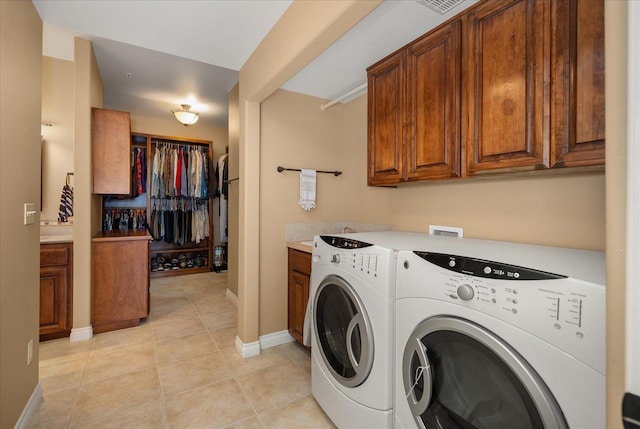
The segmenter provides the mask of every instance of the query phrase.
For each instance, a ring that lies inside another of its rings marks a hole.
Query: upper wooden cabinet
[[[454,21],[420,39],[409,47],[407,53],[407,96],[409,121],[406,134],[407,149],[405,153],[407,166],[406,181],[456,177],[460,175],[460,93],[461,53],[460,44],[461,26],[459,21]]]
[[[461,27],[459,21],[454,21],[420,38],[405,50],[387,58],[368,69],[369,93],[369,165],[368,184],[373,185],[394,184],[405,181],[455,177],[460,175],[459,151],[460,143],[460,76],[461,70],[460,39]]]
[[[93,194],[131,194],[131,163],[130,140],[130,114],[126,112],[116,111],[96,108],[92,108],[92,120],[91,125],[92,139]]]
[[[395,184],[404,179],[404,129],[406,113],[405,98],[405,62],[406,55],[403,51],[379,62],[368,69],[368,185],[376,185]]]
[[[544,139],[549,125],[544,121],[545,59],[545,41],[548,18],[548,2],[533,0],[503,0],[484,2],[466,16],[467,32],[465,93],[462,116],[468,118],[463,134],[466,147],[465,174],[472,175],[488,171],[545,168],[549,166],[549,154]]]
[[[603,164],[605,155],[604,58],[604,1],[554,0],[551,4],[552,9],[551,66],[552,73],[551,86],[551,109],[552,121],[551,148],[551,165],[555,167],[583,166]]]
[[[368,68],[368,185],[391,185],[417,180],[441,179],[554,168],[604,165],[604,36],[603,0],[560,0],[551,2],[544,0],[492,0],[481,1],[452,19]]]

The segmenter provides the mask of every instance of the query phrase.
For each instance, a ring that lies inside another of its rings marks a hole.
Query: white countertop
[[[73,242],[73,235],[71,234],[63,234],[59,235],[41,235],[40,238],[40,242],[41,244],[45,244],[66,243]]]
[[[287,241],[287,247],[311,254],[313,250],[313,241]]]

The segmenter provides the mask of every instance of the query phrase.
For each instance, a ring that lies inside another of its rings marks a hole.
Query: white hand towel
[[[316,174],[317,174],[315,170],[301,169],[300,178],[300,195],[299,204],[301,208],[308,211],[316,207]]]

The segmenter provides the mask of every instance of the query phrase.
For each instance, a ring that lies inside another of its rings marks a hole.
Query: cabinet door
[[[68,336],[71,330],[71,305],[70,274],[68,266],[63,265],[59,266],[41,267],[40,272],[40,339],[44,340]]]
[[[303,329],[307,303],[309,296],[310,279],[309,275],[304,274],[294,270],[291,274],[291,283],[289,287],[289,330],[291,334],[299,343],[303,343]]]
[[[577,0],[553,0],[552,5],[552,37],[551,56],[552,72],[551,89],[552,111],[551,162],[553,167],[566,167],[604,164],[605,153],[604,58],[604,0],[581,1]]]
[[[309,294],[310,286],[311,258],[310,254],[293,249],[289,249],[288,264],[288,328],[291,335],[301,344],[303,343],[303,333],[304,321]]]
[[[549,161],[548,145],[544,143],[548,136],[548,124],[544,118],[548,113],[545,100],[544,75],[548,63],[545,59],[545,40],[549,35],[547,28],[549,2],[532,0],[497,0],[484,3],[469,13],[466,20],[468,40],[465,50],[465,115],[467,120],[463,139],[466,143],[465,158],[466,174],[472,175],[493,170],[528,170],[548,167]]]
[[[139,325],[139,319],[146,317],[149,311],[148,305],[149,301],[148,289],[149,285],[148,265],[149,245],[147,240],[123,240],[121,241],[111,241],[93,242],[92,248],[93,283],[92,294],[92,322],[95,333]]]
[[[93,194],[131,194],[131,163],[130,140],[130,114],[126,112],[92,108],[92,152]]]
[[[391,185],[399,183],[405,179],[403,171],[404,153],[405,98],[404,53],[398,53],[372,66],[367,70],[368,74],[368,185]]]
[[[416,41],[407,50],[407,100],[409,121],[406,140],[408,146],[406,151],[407,181],[457,177],[460,173],[460,91],[461,55],[460,40],[461,28],[460,21],[455,21]]]

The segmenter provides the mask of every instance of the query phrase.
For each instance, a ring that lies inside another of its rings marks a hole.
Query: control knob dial
[[[340,255],[338,253],[331,255],[331,262],[336,264],[340,263]]]
[[[464,301],[468,301],[472,299],[474,296],[474,290],[471,286],[467,284],[463,284],[458,287],[456,291],[458,297]]]

